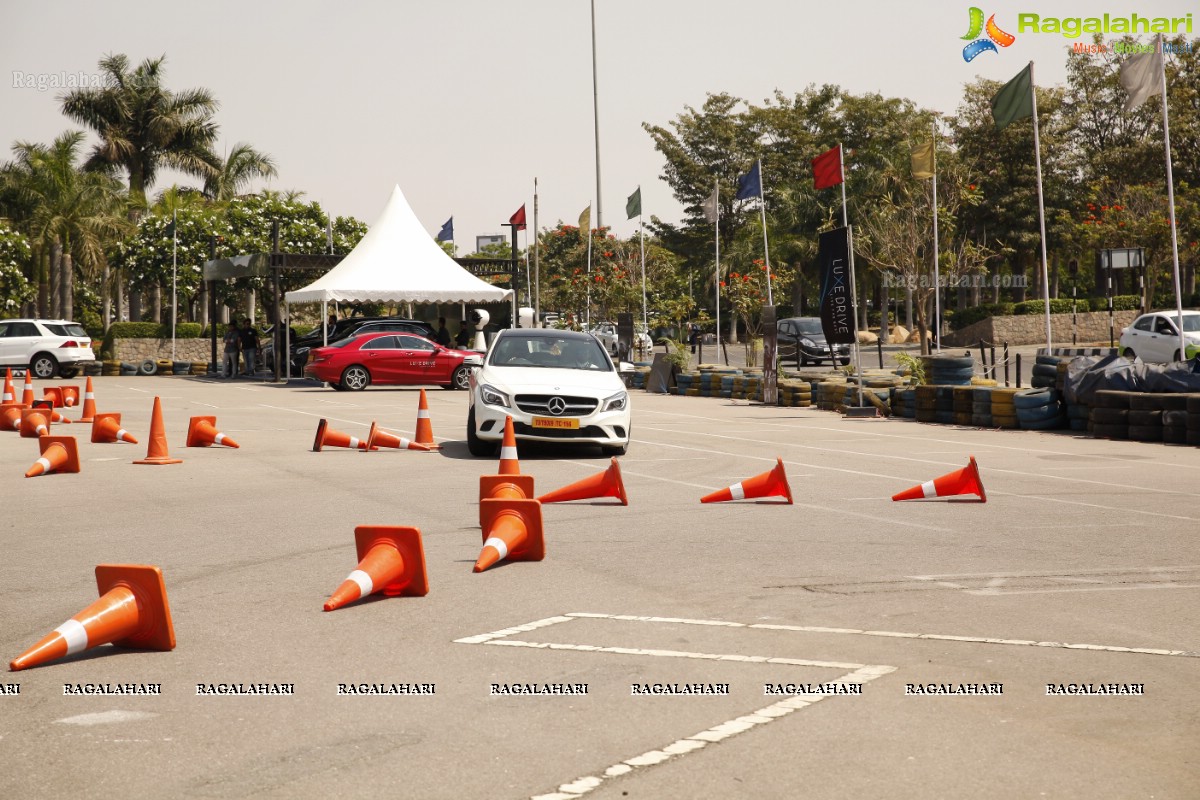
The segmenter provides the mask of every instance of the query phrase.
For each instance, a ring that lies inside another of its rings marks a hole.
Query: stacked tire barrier
[[[962,426],[971,426],[973,422],[974,402],[974,387],[968,386],[955,386],[952,390],[952,398],[955,424]]]
[[[1015,394],[1012,399],[1020,428],[1027,430],[1053,430],[1064,426],[1065,420],[1059,402],[1058,390],[1047,385],[1047,387],[1024,390]],[[1057,366],[1055,370],[1057,376]]]
[[[980,427],[988,428],[993,427],[992,406],[992,387],[977,387],[972,388],[971,393],[972,401],[971,424]]]
[[[208,362],[192,362],[190,374],[194,376],[202,376],[207,374],[209,366]]]
[[[955,424],[954,385],[935,385],[935,416],[934,421],[940,424]]]
[[[1179,394],[1163,395],[1163,442],[1173,444],[1188,444],[1188,408],[1193,395]],[[1196,404],[1200,409],[1200,401]]]
[[[1015,429],[1019,427],[1019,420],[1016,414],[1014,397],[1020,390],[1013,388],[996,388],[991,391],[991,411],[993,426],[1005,429]]]
[[[102,376],[118,376],[122,374],[121,371],[122,361],[107,360],[102,363]]]
[[[812,387],[811,383],[797,379],[785,379],[778,382],[779,400],[779,405],[787,407],[810,407],[812,403]]]
[[[1166,394],[1137,393],[1130,396],[1129,401],[1129,438],[1136,441],[1153,442],[1162,442],[1164,437],[1163,428],[1163,416]]]
[[[1070,358],[1056,356],[1038,355],[1033,366],[1030,384],[1033,388],[1059,388],[1059,367],[1061,363],[1069,363]]]
[[[1200,395],[1189,395],[1186,404],[1186,443],[1195,446],[1200,446]]]
[[[969,385],[974,374],[975,359],[969,355],[958,357],[943,355],[921,356],[925,363],[926,380],[932,385],[954,386]]]
[[[915,419],[920,422],[936,422],[936,391],[938,387],[931,385],[920,385],[915,388]]]
[[[1095,393],[1095,404],[1090,414],[1093,424],[1093,434],[1096,438],[1129,439],[1129,421],[1130,399],[1134,392],[1118,390],[1100,390]]]

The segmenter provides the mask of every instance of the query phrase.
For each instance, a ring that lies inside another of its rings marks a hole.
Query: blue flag
[[[761,197],[762,191],[759,163],[760,162],[756,161],[749,173],[738,178],[738,187],[735,199],[740,200],[748,199],[756,196]]]
[[[436,238],[437,241],[454,241],[453,222],[453,217],[451,217],[442,227]]]

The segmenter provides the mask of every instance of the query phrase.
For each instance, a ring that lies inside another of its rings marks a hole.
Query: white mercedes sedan
[[[599,445],[606,455],[624,455],[630,442],[631,411],[629,395],[614,363],[597,340],[588,334],[561,330],[537,329],[506,329],[495,337],[481,367],[472,370],[470,406],[467,424],[468,447],[473,456],[493,456],[503,436],[505,416],[512,416],[517,440]]]

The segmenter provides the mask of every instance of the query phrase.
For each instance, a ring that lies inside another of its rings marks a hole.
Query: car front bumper
[[[485,405],[476,396],[474,404],[476,430],[478,438],[488,441],[500,441],[503,436],[505,417],[512,416],[515,436],[520,440],[556,443],[593,444],[604,446],[627,445],[630,434],[630,411],[627,399],[625,409],[613,411],[598,411],[582,416],[547,417],[514,408]],[[545,428],[533,426],[534,418],[578,421],[578,428]]]

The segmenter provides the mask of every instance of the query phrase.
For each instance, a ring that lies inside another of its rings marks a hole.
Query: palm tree
[[[271,156],[254,150],[248,143],[240,142],[235,144],[218,171],[205,180],[204,192],[210,199],[220,202],[226,202],[241,194],[253,179],[260,177],[269,178],[278,176],[275,163]]]
[[[71,319],[73,312],[75,262],[83,269],[94,273],[99,268],[106,269],[105,247],[125,231],[125,200],[119,182],[104,173],[80,171],[76,163],[84,136],[82,131],[68,131],[56,138],[50,146],[19,141],[12,147],[16,159],[3,167],[4,181],[29,214],[24,223],[30,239],[38,244],[40,264],[48,253],[50,269],[40,268],[40,313]]]

